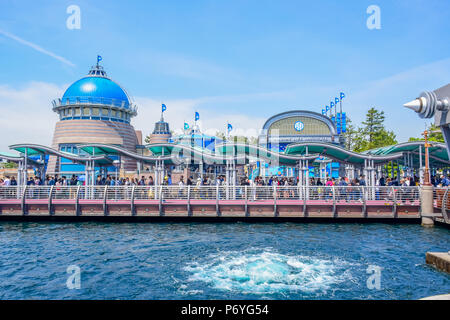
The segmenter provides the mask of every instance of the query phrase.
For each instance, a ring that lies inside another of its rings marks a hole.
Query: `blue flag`
[[[233,128],[231,124],[229,122],[227,128],[228,132],[232,131]]]
[[[195,121],[199,120],[200,117],[198,112],[195,112]]]
[[[330,102],[330,110],[334,107],[334,103],[332,102]]]
[[[189,124],[185,122],[184,125],[184,130],[188,130],[189,128]]]
[[[339,98],[335,97],[335,105],[336,105],[340,102]]]
[[[166,111],[166,109],[167,109],[165,104],[162,104],[162,112]]]
[[[340,94],[340,98],[341,100],[346,97],[345,96],[345,95],[342,91]]]
[[[99,54],[97,57],[97,62],[98,64],[101,60],[102,62],[102,58]]]

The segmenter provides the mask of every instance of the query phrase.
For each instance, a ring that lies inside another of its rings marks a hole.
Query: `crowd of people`
[[[206,176],[202,178],[200,176],[195,179],[191,175],[185,180],[182,175],[177,182],[172,181],[171,175],[167,173],[160,185],[176,185],[181,186],[185,185],[206,186],[226,185],[226,178],[223,174],[216,177]],[[116,178],[111,175],[102,176],[98,175],[95,181],[94,185],[105,185],[112,186],[129,185],[133,186],[156,185],[153,176],[139,178],[135,177],[124,177]],[[280,177],[272,176],[268,178],[258,176],[253,179],[246,177],[240,178],[238,185],[245,186],[297,186],[299,182],[298,178],[288,177]],[[72,175],[69,179],[65,176],[51,176],[47,175],[44,180],[37,176],[29,177],[26,184],[38,186],[43,185],[70,186],[85,185],[85,180],[84,176]],[[318,178],[310,178],[309,185],[312,186],[367,186],[365,175],[361,175],[359,178],[349,179],[348,177],[332,178],[328,178],[323,181]],[[417,176],[400,178],[386,178],[383,176],[376,181],[376,186],[420,186],[420,180]],[[436,187],[446,187],[450,185],[450,177],[438,174],[431,176],[431,184]],[[14,176],[6,176],[0,179],[0,186],[15,186],[19,184]]]
[[[172,176],[167,173],[159,184],[163,186],[162,193],[163,199],[183,199],[187,197],[187,186],[191,186],[190,197],[194,199],[223,199],[227,198],[255,200],[278,198],[276,199],[296,199],[304,197],[314,200],[360,201],[369,197],[374,200],[392,200],[395,192],[396,198],[401,201],[413,200],[418,198],[418,191],[407,187],[420,185],[420,180],[417,176],[399,178],[382,177],[376,181],[375,189],[369,193],[361,188],[368,185],[364,175],[351,179],[347,177],[321,179],[315,178],[310,178],[309,183],[310,187],[307,192],[296,187],[300,186],[298,177],[280,177],[274,176],[265,178],[258,176],[253,179],[246,177],[239,177],[237,187],[231,191],[224,188],[204,188],[208,187],[227,186],[225,175],[197,177],[189,176],[185,179],[183,175],[173,181]],[[155,186],[156,182],[152,176],[130,177],[117,177],[110,175],[103,176],[97,175],[94,186]],[[53,176],[47,175],[44,180],[36,176],[27,179],[27,186],[81,186],[86,184],[84,175],[67,177],[57,175]],[[431,176],[431,183],[436,187],[446,187],[450,185],[449,177],[442,175]],[[155,197],[158,192],[155,188],[141,188],[136,191],[138,197],[143,199]],[[0,179],[0,187],[17,186],[19,181],[13,176],[6,176]],[[55,192],[55,198],[64,197],[63,189],[57,188]],[[31,189],[33,197],[41,195],[36,190]],[[378,188],[384,186],[392,186],[398,188],[388,189]],[[276,190],[269,188],[257,188],[258,187],[277,186]],[[130,188],[125,188],[124,192],[132,193]],[[163,188],[166,186],[172,186],[172,188]],[[42,196],[47,197],[45,191]],[[247,185],[251,188],[243,188]],[[366,198],[362,193],[366,192]]]
[[[10,177],[11,176],[5,176],[4,178],[0,178],[0,186],[18,186],[16,178],[14,176]]]

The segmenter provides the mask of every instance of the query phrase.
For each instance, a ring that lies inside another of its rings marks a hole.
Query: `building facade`
[[[83,152],[76,147],[79,145],[93,143],[101,143],[114,145],[122,147],[135,153],[138,142],[136,133],[131,123],[131,118],[137,115],[137,107],[131,103],[130,98],[122,87],[109,78],[101,66],[97,64],[91,68],[88,75],[73,83],[65,92],[62,98],[53,101],[53,111],[59,115],[59,120],[56,124],[53,137],[52,148],[65,152],[79,154]],[[47,174],[79,173],[84,171],[84,166],[64,159],[59,160],[52,155],[48,161]],[[136,170],[136,161],[124,158],[121,162],[121,170]],[[112,167],[106,170],[117,170]]]
[[[284,152],[287,146],[294,143],[307,142],[323,142],[344,146],[344,141],[343,137],[339,135],[335,124],[329,117],[315,112],[304,110],[294,110],[274,115],[265,122],[258,140],[259,145],[273,151],[280,152]],[[317,160],[318,165],[309,167],[311,177],[328,175],[334,177],[339,176],[339,164],[323,158]],[[263,175],[268,176],[276,175],[293,176],[297,174],[293,168],[279,167],[270,167],[266,165],[262,168]]]
[[[268,119],[263,126],[261,135],[259,137],[259,145],[274,151],[284,151],[287,145],[298,142],[326,142],[336,144],[342,144],[342,140],[337,133],[336,126],[330,118],[324,115],[315,112],[303,110],[293,110],[275,115]]]

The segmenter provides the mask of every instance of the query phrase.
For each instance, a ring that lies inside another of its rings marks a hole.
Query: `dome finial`
[[[102,66],[99,65],[100,61],[102,61],[102,57],[99,55],[97,55],[97,62],[95,66],[92,66],[88,74],[88,75],[93,76],[98,76],[108,78],[107,75]]]
[[[99,67],[99,62],[102,61],[102,57],[99,55],[97,55],[97,67]]]

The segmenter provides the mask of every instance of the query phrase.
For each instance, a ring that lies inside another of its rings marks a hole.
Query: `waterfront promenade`
[[[278,186],[164,186],[26,186],[4,187],[0,188],[0,217],[4,219],[25,217],[102,217],[106,218],[119,217],[128,217],[217,218],[268,218],[284,220],[283,218],[303,219],[307,218],[366,219],[419,219],[421,215],[420,187],[372,187]],[[446,213],[448,189],[434,189],[434,217],[443,221],[448,221]]]

